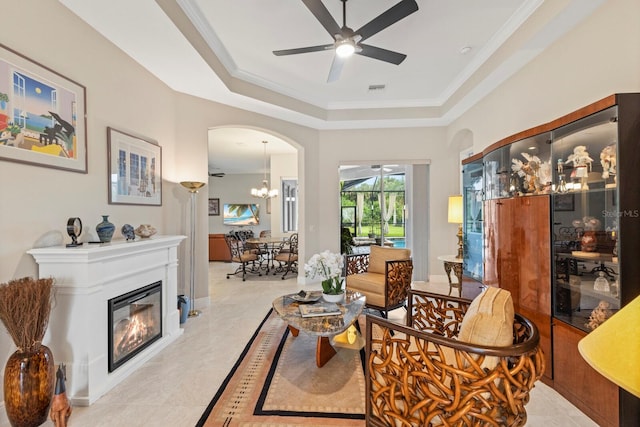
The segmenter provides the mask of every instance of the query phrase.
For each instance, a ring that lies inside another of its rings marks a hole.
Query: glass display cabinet
[[[618,106],[613,106],[564,126],[553,132],[552,152],[554,191],[552,198],[553,256],[554,317],[586,332],[592,331],[621,307],[621,265],[618,255],[618,245],[621,235],[619,231],[619,220],[622,214],[618,186],[618,160],[620,153],[618,118]]]
[[[551,132],[545,132],[515,142],[509,145],[510,169],[510,179],[508,192],[510,196],[521,196],[545,194],[550,194],[552,190],[552,176],[553,168],[551,164]]]
[[[495,149],[484,156],[484,178],[483,178],[485,193],[485,200],[497,199],[510,196],[509,192],[510,180],[510,172],[511,165],[509,145]]]
[[[577,348],[581,340],[640,294],[640,182],[640,93],[611,95],[556,119],[499,141],[483,152],[483,174],[484,202],[482,206],[483,242],[483,258],[482,283],[488,286],[498,286],[511,292],[515,311],[533,320],[538,328],[546,360],[545,378],[562,395],[602,426],[639,425],[640,399],[605,378],[584,361]],[[474,246],[473,197],[478,173],[470,160],[463,163],[463,186],[465,198],[465,232],[469,237],[465,244],[464,274],[473,277]]]
[[[483,281],[483,165],[481,157],[463,165],[463,200],[464,208],[463,231],[463,244],[464,248],[463,257],[463,274],[478,281]]]

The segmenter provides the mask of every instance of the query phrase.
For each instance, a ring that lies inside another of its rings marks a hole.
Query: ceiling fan
[[[398,3],[360,28],[354,31],[346,25],[346,0],[340,0],[343,4],[343,26],[340,27],[320,0],[301,0],[305,5],[334,39],[334,43],[322,45],[273,51],[276,56],[280,56],[330,50],[334,49],[335,53],[327,81],[332,82],[338,80],[345,61],[353,53],[398,65],[405,59],[407,55],[362,43],[367,39],[418,10],[418,6],[415,0],[402,0]]]
[[[226,174],[223,172],[213,173],[209,172],[211,173],[207,174],[211,177],[223,178]]]

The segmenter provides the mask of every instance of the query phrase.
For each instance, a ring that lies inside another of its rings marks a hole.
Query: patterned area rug
[[[277,427],[314,426],[364,426],[365,399],[364,362],[364,350],[358,351],[336,346],[337,354],[322,368],[316,367],[315,358],[317,337],[301,333],[294,338],[285,324],[274,311],[270,311],[257,330],[197,424],[197,427],[208,426],[266,426]]]

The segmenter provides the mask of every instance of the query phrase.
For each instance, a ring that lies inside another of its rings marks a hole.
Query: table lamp
[[[640,295],[632,301],[577,343],[581,355],[589,365],[606,378],[630,393],[640,398],[640,371],[639,367],[640,343],[640,335],[637,329],[640,322]]]
[[[457,235],[458,239],[458,252],[456,258],[461,259],[463,256],[463,234],[462,230],[463,216],[463,200],[462,195],[454,195],[448,197],[448,222],[458,224],[459,226]]]

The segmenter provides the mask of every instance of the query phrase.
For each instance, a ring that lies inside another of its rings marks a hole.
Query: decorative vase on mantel
[[[110,242],[114,233],[115,229],[115,225],[108,220],[108,215],[102,215],[103,221],[96,225],[96,231],[101,242],[106,243]]]

